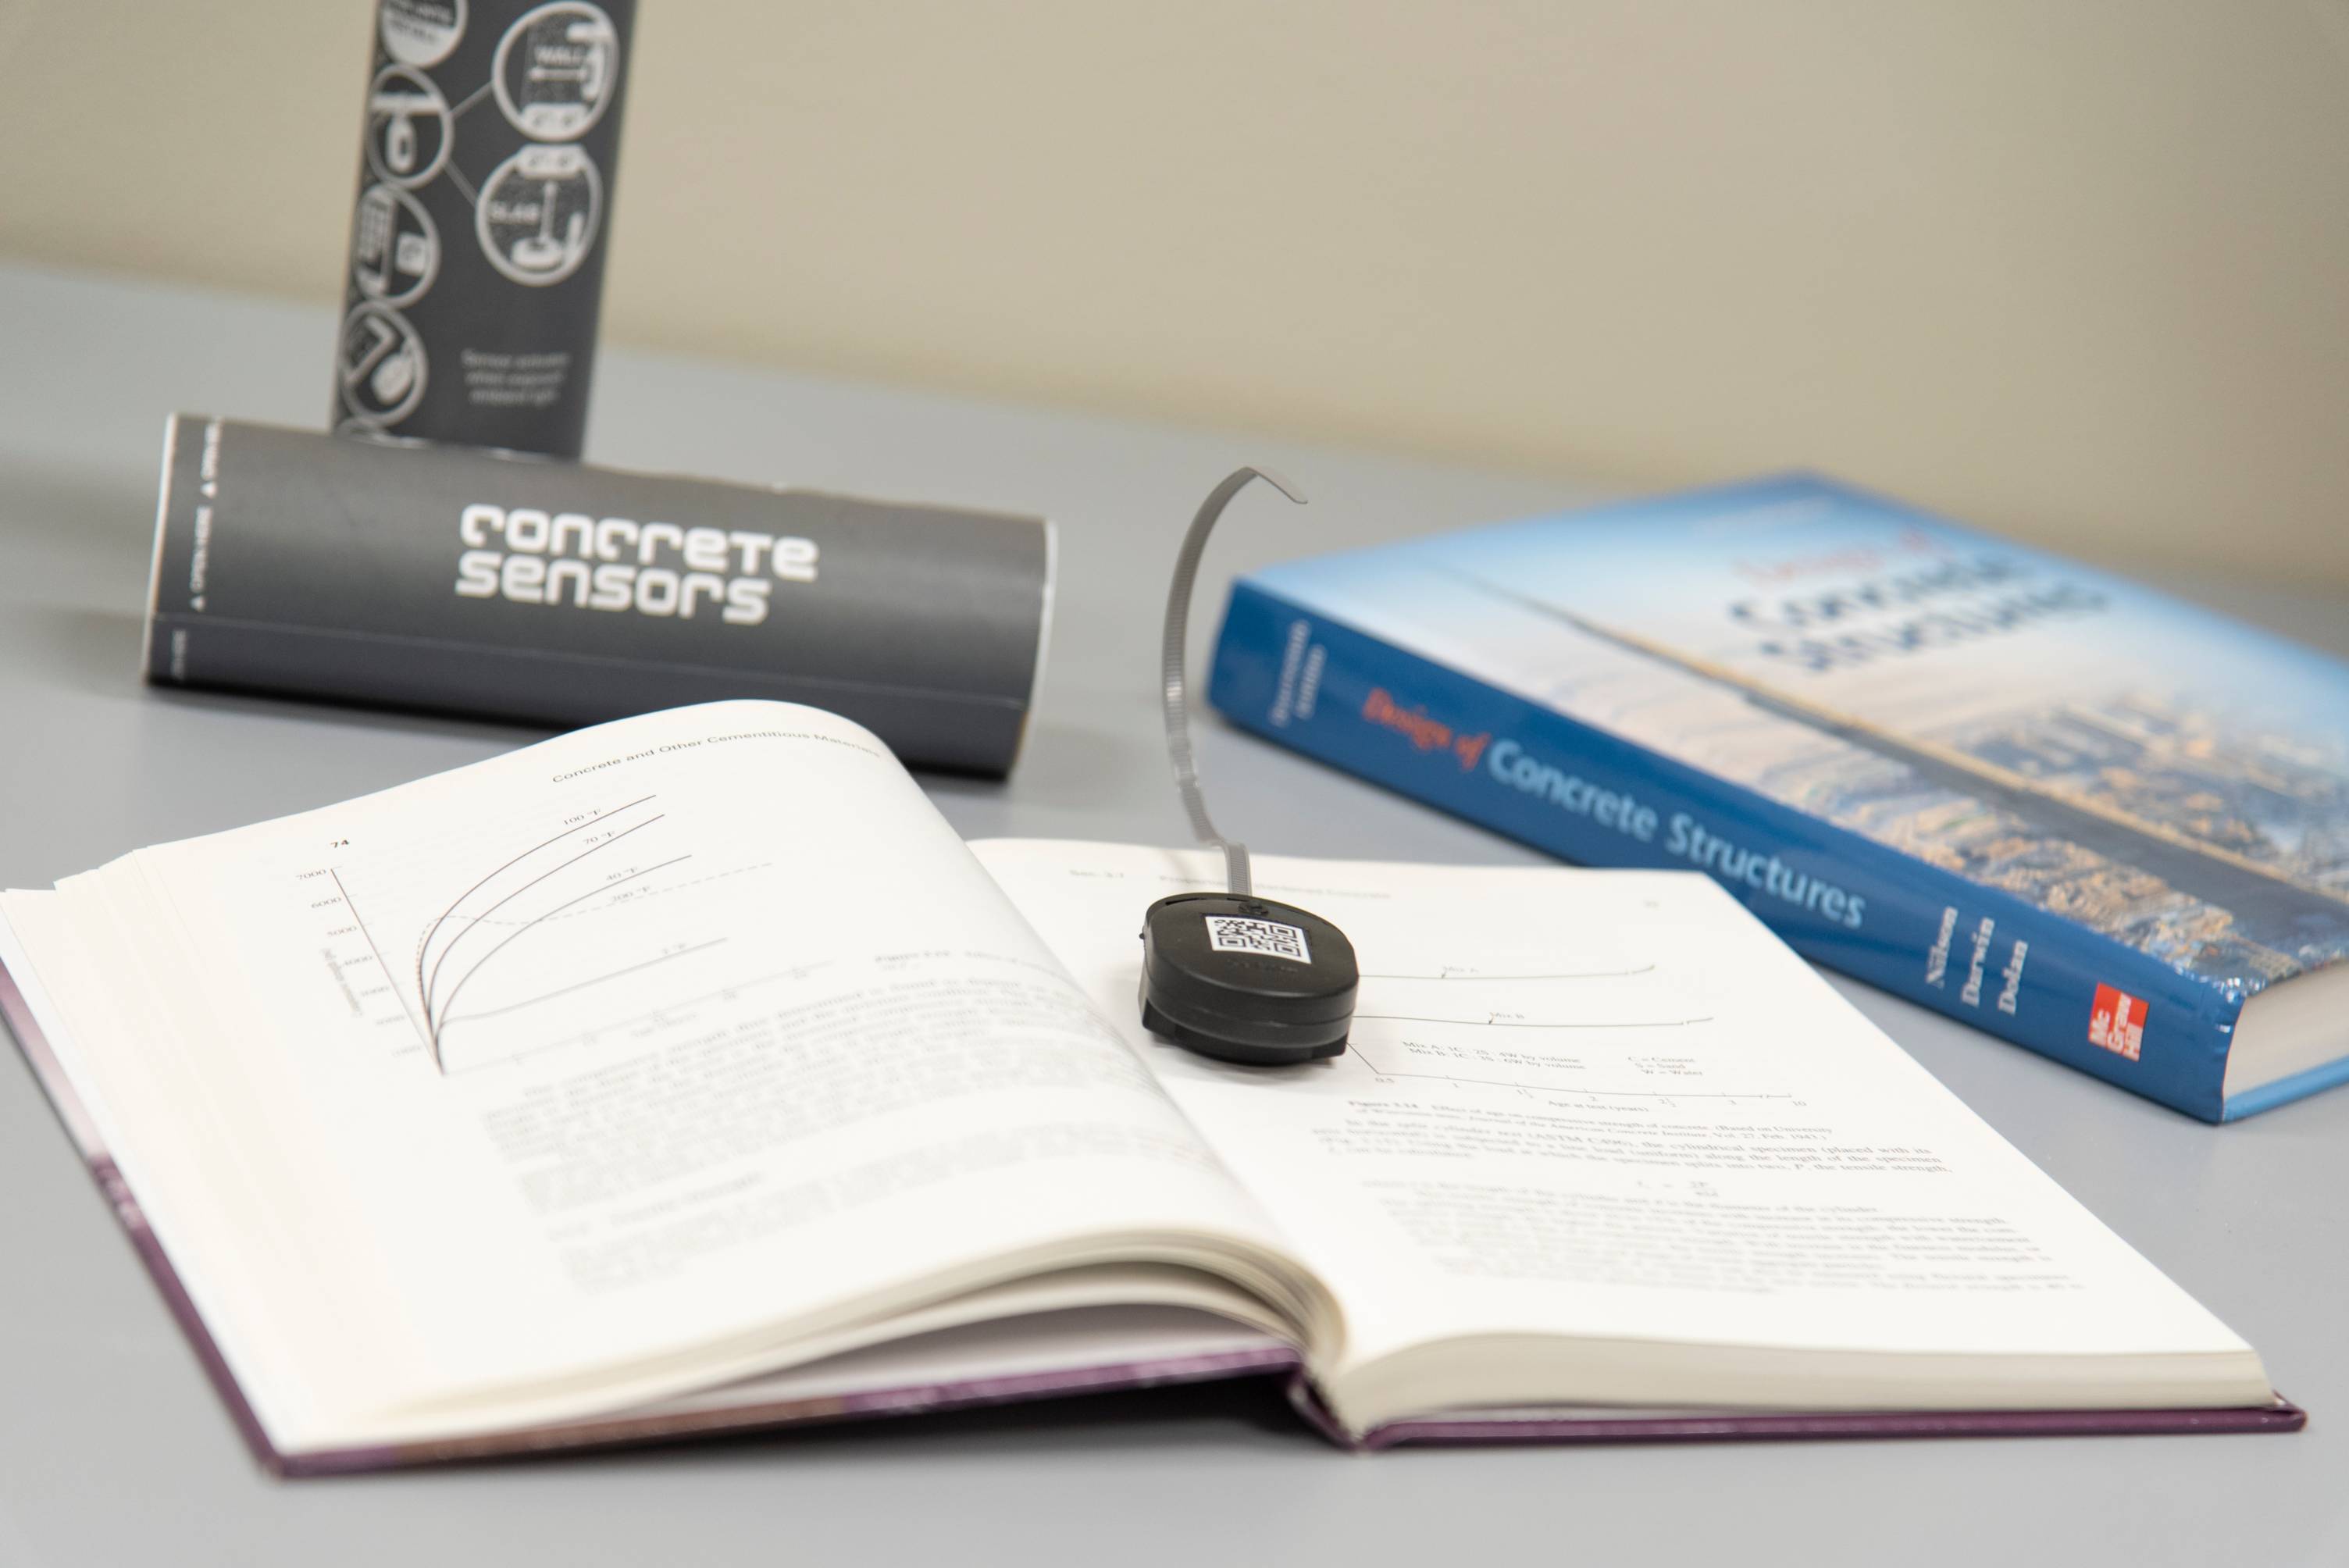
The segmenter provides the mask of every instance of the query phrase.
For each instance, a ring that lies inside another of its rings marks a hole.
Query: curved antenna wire
[[[1188,615],[1198,565],[1209,533],[1233,498],[1252,480],[1261,479],[1298,505],[1309,504],[1295,486],[1268,469],[1250,466],[1235,469],[1210,492],[1195,516],[1178,554],[1170,583],[1162,642],[1163,709],[1169,754],[1178,789],[1196,839],[1223,851],[1228,892],[1243,897],[1253,893],[1248,854],[1244,844],[1225,838],[1215,829],[1205,806],[1189,733],[1185,660]]]

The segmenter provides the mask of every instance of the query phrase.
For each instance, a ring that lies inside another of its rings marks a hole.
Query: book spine
[[[1242,727],[1554,854],[1588,864],[1705,871],[1805,955],[2206,1121],[2223,1119],[2223,1073],[2240,998],[2085,927],[1399,648],[1244,582],[1236,584],[1216,652],[1209,700]]]

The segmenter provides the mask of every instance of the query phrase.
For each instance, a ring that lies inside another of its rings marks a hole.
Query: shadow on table
[[[1138,768],[1144,778],[1154,778],[1153,768],[1163,769],[1163,752],[1150,748],[1138,752],[1126,738],[1108,733],[1100,727],[1048,719],[1033,722],[1007,781],[1018,784],[1020,802],[1027,807],[1084,808],[1113,797]],[[984,801],[1002,796],[1007,779],[916,769],[917,777],[933,796]],[[1171,782],[1164,788],[1168,800],[1174,799]]]
[[[433,710],[375,706],[298,696],[233,690],[159,686],[149,688],[148,699],[174,707],[331,723],[346,727],[481,740],[514,746],[532,744],[563,732],[558,728]]]
[[[10,637],[21,670],[52,680],[81,695],[119,696],[136,690],[141,684],[139,666],[142,624],[140,616],[125,613],[45,603],[16,605]]]

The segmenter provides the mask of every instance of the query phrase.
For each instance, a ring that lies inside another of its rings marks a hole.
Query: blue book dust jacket
[[[1216,651],[1210,699],[1241,727],[1575,861],[1707,871],[1806,954],[2191,1115],[2229,1120],[2349,1078],[2349,1028],[2335,1026],[2314,1059],[2229,1088],[2229,1050],[2246,1002],[2349,954],[2349,665],[2128,582],[1814,476],[1793,476],[1455,532],[1270,568],[1236,583]]]

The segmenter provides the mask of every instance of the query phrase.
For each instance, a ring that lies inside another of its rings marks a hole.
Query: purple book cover
[[[2280,1396],[2271,1407],[2230,1409],[1764,1413],[1643,1417],[1543,1413],[1442,1416],[1394,1422],[1356,1439],[1337,1423],[1307,1378],[1299,1354],[1281,1346],[857,1390],[848,1393],[698,1411],[631,1415],[442,1441],[287,1453],[275,1449],[5,965],[0,965],[0,1014],[259,1464],[286,1478],[336,1474],[419,1464],[626,1444],[809,1423],[932,1412],[1071,1395],[1246,1377],[1287,1376],[1291,1402],[1309,1427],[1343,1447],[1368,1451],[1403,1445],[2106,1435],[2299,1430],[2307,1416]]]

